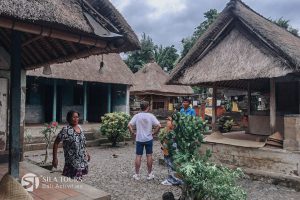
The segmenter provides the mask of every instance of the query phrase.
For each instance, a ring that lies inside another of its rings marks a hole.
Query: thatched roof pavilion
[[[134,85],[130,90],[130,91],[132,95],[146,94],[152,94],[164,96],[186,96],[191,95],[194,93],[192,88],[189,86],[167,85],[165,84],[169,76],[166,72],[164,72],[160,66],[155,62],[147,63],[144,67],[134,74]]]
[[[104,66],[100,70],[100,64],[102,60],[102,55],[95,56],[91,56],[87,58],[79,59],[68,63],[56,64],[51,65],[52,74],[48,75],[43,74],[43,70],[39,69],[31,70],[27,71],[27,76],[32,76],[50,78],[83,81],[91,82],[108,83],[122,84],[129,85],[133,85],[133,74],[131,71],[121,58],[119,54],[112,53],[103,55],[103,60]]]
[[[37,1],[19,0],[0,0],[0,73],[2,79],[7,85],[9,81],[9,90],[2,85],[2,91],[7,95],[9,100],[8,107],[2,107],[4,116],[1,127],[1,132],[4,132],[0,138],[0,142],[4,148],[4,153],[0,152],[0,158],[4,157],[9,153],[9,173],[15,177],[19,177],[19,162],[22,157],[24,132],[25,102],[26,81],[23,70],[33,69],[52,64],[57,63],[67,62],[72,60],[105,53],[113,53],[134,50],[139,48],[139,43],[137,38],[130,27],[124,19],[108,0],[95,1],[85,0],[41,0]],[[10,142],[7,150],[6,141]],[[6,138],[9,131],[9,139]]]
[[[97,54],[115,52],[120,52],[134,50],[139,48],[139,43],[135,34],[125,20],[108,0],[97,1],[87,0],[63,0],[65,1],[53,0],[30,1],[22,0],[0,0],[0,42],[7,51],[11,43],[10,39],[12,30],[25,32],[22,36],[22,46],[23,50],[22,61],[22,66],[27,69],[33,69],[48,64],[70,61],[77,58],[86,57],[93,54]]]
[[[300,91],[300,38],[289,32],[256,12],[239,0],[231,0],[219,15],[215,21],[202,36],[198,39],[193,47],[172,72],[168,82],[169,84],[190,85],[197,85],[213,87],[213,109],[212,126],[216,131],[216,94],[218,88],[224,88],[244,89],[248,91],[248,107],[247,111],[248,119],[248,133],[268,135],[278,132],[284,136],[283,146],[285,149],[300,150],[299,125],[293,123],[300,119],[300,109],[299,105]],[[251,97],[252,93],[257,91],[264,92],[269,100],[269,106],[263,112],[256,106],[251,104],[252,99]]]
[[[251,88],[259,90],[268,90],[269,86],[268,78],[278,77],[282,77],[295,72],[299,72],[300,66],[300,38],[290,33],[286,30],[260,15],[239,0],[231,0],[215,21],[199,39],[189,52],[181,61],[172,72],[168,82],[171,84],[196,85],[238,88],[244,89],[247,88],[248,80],[257,79],[251,84]]]

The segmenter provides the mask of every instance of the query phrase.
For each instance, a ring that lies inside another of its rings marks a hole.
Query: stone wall
[[[212,153],[211,160],[219,164],[231,165],[239,167],[265,171],[279,174],[296,176],[300,176],[300,152],[295,152],[287,151],[282,149],[260,148],[252,148],[240,147],[222,144],[210,143],[205,143],[201,148],[201,153],[205,153],[208,148]]]

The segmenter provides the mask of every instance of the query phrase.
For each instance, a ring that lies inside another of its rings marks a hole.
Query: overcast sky
[[[220,13],[229,0],[111,0],[112,2],[122,14],[138,36],[139,38],[143,32],[144,32],[152,38],[156,44],[161,44],[165,46],[174,44],[177,49],[181,50],[181,39],[185,37],[190,36],[193,32],[195,27],[199,25],[204,19],[202,14],[212,8],[216,8]],[[268,18],[277,19],[281,17],[290,20],[290,24],[295,28],[300,29],[300,0],[244,0],[244,2],[257,12]]]

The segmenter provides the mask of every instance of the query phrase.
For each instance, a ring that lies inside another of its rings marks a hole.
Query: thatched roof
[[[31,70],[27,71],[27,76],[32,76],[49,78],[62,79],[74,80],[83,81],[94,82],[109,83],[133,85],[133,74],[131,71],[118,54],[113,53],[103,55],[103,59],[104,65],[100,71],[100,64],[102,60],[102,55],[95,56],[91,56],[87,58],[75,60],[69,63],[57,64],[51,65],[52,75],[43,75],[43,69],[39,69]]]
[[[134,74],[134,84],[132,88],[130,90],[131,94],[139,95],[140,94],[153,94],[165,96],[180,96],[191,95],[193,94],[193,90],[192,88],[188,86],[166,85],[165,83],[167,80],[169,76],[166,72],[164,72],[160,66],[156,63],[152,62],[147,64],[144,67]]]
[[[22,40],[22,45],[23,49],[22,62],[23,66],[27,69],[39,67],[45,64],[51,64],[57,62],[63,62],[70,61],[74,59],[103,53],[119,52],[135,50],[139,48],[138,38],[124,19],[108,0],[95,1],[79,0],[41,0],[37,1],[19,0],[0,0],[0,44],[10,53],[11,34],[12,30],[23,31]]]
[[[243,88],[247,88],[247,80],[258,79],[261,84],[268,83],[267,78],[280,77],[300,70],[300,38],[290,33],[254,11],[239,0],[231,0],[215,21],[202,36],[198,39],[196,43],[184,58],[180,62],[172,72],[168,82],[170,84],[199,85]]]

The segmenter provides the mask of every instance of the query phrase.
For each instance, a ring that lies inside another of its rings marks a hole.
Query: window
[[[164,109],[164,102],[153,102],[153,109]]]

